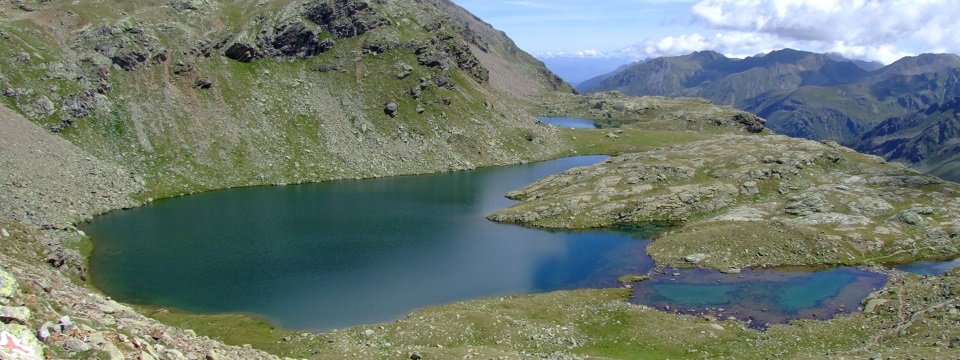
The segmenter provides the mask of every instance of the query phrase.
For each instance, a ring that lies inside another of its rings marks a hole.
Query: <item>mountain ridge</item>
[[[934,104],[923,111],[910,114],[906,116],[887,119],[862,135],[858,141],[850,144],[859,151],[880,156],[890,160],[902,162],[938,176],[955,181],[960,181],[960,98],[954,98],[942,104]]]
[[[90,153],[142,173],[147,185],[144,197],[156,198],[229,186],[312,181],[461,168],[542,158],[557,138],[524,110],[540,94],[573,90],[504,35],[447,0],[399,0],[379,2],[352,0],[287,0],[253,3],[242,1],[153,1],[133,5],[110,2],[38,3],[26,11],[9,4],[2,30],[11,45],[0,51],[0,56],[17,60],[0,64],[4,103],[41,126],[52,129]],[[509,133],[528,133],[533,141]],[[392,157],[417,161],[383,161]]]
[[[888,119],[909,117],[922,112],[936,104],[943,104],[960,95],[960,56],[952,54],[924,54],[903,58],[889,65],[870,71],[851,61],[834,56],[783,48],[766,54],[740,59],[731,59],[713,51],[697,52],[688,55],[653,59],[581,85],[578,90],[586,93],[615,90],[631,95],[688,96],[705,98],[719,104],[729,105],[765,118],[770,129],[784,135],[819,140],[832,140],[849,144],[864,144],[863,136]],[[958,179],[954,172],[941,170],[937,173],[954,180]],[[910,161],[913,165],[932,171],[933,167],[920,164],[924,161]]]
[[[585,93],[615,90],[631,95],[685,96],[704,97],[719,104],[730,105],[767,118],[772,129],[790,136],[843,141],[858,135],[886,118],[920,110],[935,102],[940,102],[960,92],[960,56],[949,54],[924,54],[905,58],[874,71],[867,71],[848,59],[838,60],[834,56],[790,49],[782,49],[765,54],[741,59],[732,59],[712,51],[697,52],[687,55],[652,59],[578,86],[578,90]],[[828,129],[847,120],[859,124],[848,132],[832,132]],[[803,105],[801,110],[781,104]],[[839,120],[836,113],[844,114],[848,119]],[[812,118],[814,123],[803,122],[802,118]]]

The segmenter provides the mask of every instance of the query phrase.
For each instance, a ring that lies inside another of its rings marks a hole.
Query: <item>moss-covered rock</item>
[[[10,274],[6,271],[0,268],[0,304],[7,304],[10,300],[16,293],[18,289],[18,284],[15,278]]]

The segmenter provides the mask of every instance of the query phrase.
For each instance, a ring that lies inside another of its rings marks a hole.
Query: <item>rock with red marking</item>
[[[43,351],[39,342],[30,329],[25,326],[17,324],[0,324],[0,358],[7,360],[40,360],[44,359]]]

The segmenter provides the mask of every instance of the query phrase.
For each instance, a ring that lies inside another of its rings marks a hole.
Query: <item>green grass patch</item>
[[[265,321],[246,314],[219,314],[207,315],[190,313],[158,307],[138,306],[137,310],[168,325],[191,330],[202,336],[206,336],[230,345],[241,346],[247,344],[255,348],[280,356],[303,356],[302,352],[287,341],[282,340],[286,337],[291,339],[298,334],[292,331],[279,329]]]

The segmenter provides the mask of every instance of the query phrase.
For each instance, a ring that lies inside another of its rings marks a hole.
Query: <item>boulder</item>
[[[394,102],[389,102],[385,105],[384,109],[384,113],[393,118],[397,116],[399,108],[398,104]]]
[[[752,114],[746,113],[738,113],[733,116],[732,120],[736,123],[741,125],[744,129],[751,133],[757,133],[762,132],[765,128],[765,120]]]
[[[208,89],[212,87],[213,83],[210,81],[206,79],[199,79],[194,83],[194,87],[198,89]]]
[[[695,263],[693,264],[699,263],[706,259],[709,255],[701,253],[697,253],[695,254],[691,254],[684,257],[684,261],[691,263]]]
[[[419,64],[424,66],[445,70],[449,69],[446,63],[444,54],[436,50],[429,47],[420,47],[415,52]]]
[[[92,349],[90,345],[81,340],[72,337],[67,339],[64,343],[64,348],[69,351],[74,352],[84,352],[88,351]]]
[[[64,316],[59,319],[58,323],[59,331],[62,333],[66,333],[73,329],[75,325],[69,316]]]
[[[7,360],[40,360],[45,359],[41,345],[30,329],[25,326],[17,324],[4,324],[0,323],[0,354],[0,358]]]
[[[49,322],[45,322],[37,331],[37,338],[41,341],[45,342],[50,338],[51,334],[51,329],[54,325]]]
[[[405,63],[402,62],[397,65],[400,69],[400,70],[396,75],[397,80],[398,79],[403,79],[407,77],[412,73],[414,69],[409,65]]]
[[[260,53],[254,46],[241,42],[236,42],[227,48],[224,55],[229,58],[241,62],[250,62],[261,57]]]
[[[205,356],[205,360],[220,360],[220,358],[215,350],[212,349],[208,351],[207,352]]]
[[[926,220],[921,216],[915,212],[909,210],[905,210],[900,212],[889,219],[889,221],[899,222],[905,224],[913,226],[923,226],[927,225]]]
[[[24,307],[0,306],[0,320],[3,320],[5,322],[16,321],[22,324],[26,324],[31,317],[31,313],[29,309]]]
[[[41,114],[46,115],[52,114],[56,109],[55,105],[50,99],[45,96],[40,96],[35,102],[35,107]]]
[[[454,89],[454,84],[448,77],[444,76],[440,75],[442,76],[438,76],[435,80],[436,85],[440,88],[450,90]]]

